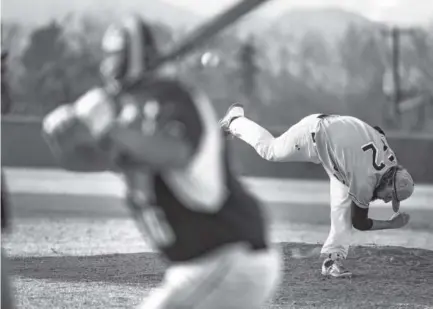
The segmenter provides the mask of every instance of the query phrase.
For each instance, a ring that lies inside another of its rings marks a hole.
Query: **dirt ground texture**
[[[148,295],[161,281],[166,265],[145,243],[129,220],[66,220],[26,220],[18,222],[13,232],[4,242],[5,251],[10,257],[9,269],[12,274],[18,308],[132,308]],[[352,247],[346,265],[355,274],[351,279],[328,279],[320,275],[321,260],[317,254],[320,248],[320,244],[302,244],[297,241],[312,241],[307,238],[290,238],[297,230],[312,231],[312,227],[287,227],[283,230],[282,226],[273,229],[272,237],[283,253],[284,261],[283,280],[273,298],[264,308],[433,308],[433,251],[424,249],[414,249],[399,247],[370,246]],[[325,236],[329,227],[314,227],[315,232]],[[412,236],[417,237],[432,237],[429,233]],[[389,233],[388,237],[398,238],[402,235]]]
[[[267,308],[433,308],[433,251],[395,247],[355,247],[347,261],[347,266],[355,271],[355,275],[350,279],[328,279],[320,275],[321,260],[317,256],[306,258],[293,258],[293,249],[298,249],[302,252],[308,252],[320,246],[294,243],[283,243],[279,245],[284,255],[284,271],[283,279],[277,292]],[[20,308],[130,308],[140,302],[150,290],[157,287],[163,275],[165,265],[155,252],[86,256],[12,257],[10,263],[10,270],[14,277],[17,301]]]

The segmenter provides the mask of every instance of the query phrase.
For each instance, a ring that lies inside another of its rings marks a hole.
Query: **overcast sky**
[[[261,12],[268,16],[274,16],[287,9],[300,7],[315,8],[326,6],[330,6],[342,8],[359,13],[371,19],[391,22],[395,22],[399,24],[424,24],[433,21],[433,0],[273,0],[261,7]],[[93,7],[102,6],[109,2],[113,3],[113,1],[95,0],[1,0],[2,4],[2,17],[34,20],[38,21],[52,17],[67,9],[84,9],[93,3]],[[240,0],[161,0],[187,9],[198,15],[207,16],[214,14]],[[121,3],[125,6],[132,7],[139,2],[142,6],[154,0],[120,0],[114,2],[116,6]]]

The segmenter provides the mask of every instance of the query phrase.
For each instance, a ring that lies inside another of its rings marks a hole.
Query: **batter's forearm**
[[[114,168],[114,165],[116,154],[113,150],[107,150],[103,149],[97,145],[86,144],[76,145],[74,147],[68,146],[55,139],[47,138],[47,142],[53,155],[57,160],[63,169],[79,172],[95,172],[111,170]]]
[[[71,112],[69,106],[65,106],[59,108],[47,116],[44,123],[42,134],[50,149],[53,155],[57,160],[61,167],[67,170],[83,172],[96,172],[110,170],[113,168],[116,155],[114,148],[107,140],[105,147],[100,140],[94,138],[86,125],[74,116]]]
[[[110,171],[115,169],[115,157],[113,153],[103,151],[95,147],[86,146],[82,146],[67,152],[57,153],[57,157],[62,167],[68,170],[78,172],[95,172]]]

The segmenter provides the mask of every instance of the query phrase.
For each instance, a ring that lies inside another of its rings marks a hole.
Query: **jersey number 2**
[[[372,164],[375,170],[380,171],[386,167],[387,166],[383,163],[385,162],[377,162],[377,158],[378,150],[376,146],[373,142],[372,142],[362,146],[362,150],[365,152],[371,150],[372,152]],[[389,148],[383,141],[384,146],[384,150],[390,149]],[[391,154],[389,158],[391,162],[392,161],[394,160],[394,156],[392,155]]]

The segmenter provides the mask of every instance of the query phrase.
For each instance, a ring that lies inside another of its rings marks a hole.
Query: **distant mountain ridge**
[[[94,14],[103,18],[105,14],[107,19],[111,16],[129,12],[135,12],[150,20],[162,22],[173,27],[182,27],[197,23],[203,18],[188,10],[171,4],[162,0],[141,1],[137,0],[125,0],[121,1],[115,0],[95,0],[91,1],[83,0],[66,1],[50,0],[38,1],[38,5],[30,10],[22,9],[29,6],[28,0],[12,0],[8,1],[2,1],[2,19],[8,21],[15,21],[24,24],[45,24],[54,19],[62,19],[66,16],[72,13],[85,14]]]
[[[116,0],[78,0],[70,1],[48,0],[38,1],[39,6],[35,6],[32,10],[23,10],[22,8],[28,6],[28,0],[10,0],[2,2],[2,19],[6,21],[15,21],[21,24],[45,24],[54,19],[62,20],[70,14],[88,14],[93,15],[102,20],[109,20],[117,17],[123,13],[134,12],[152,21],[163,23],[175,29],[184,28],[191,28],[206,20],[206,18],[186,9],[163,0],[142,1],[138,0],[124,0],[120,2]],[[356,13],[334,8],[302,9],[297,8],[282,12],[278,18],[269,18],[258,9],[243,17],[235,25],[236,31],[242,38],[252,34],[272,37],[273,32],[289,33],[300,36],[307,32],[314,31],[329,37],[341,36],[350,24],[366,27],[373,27],[375,23]]]

